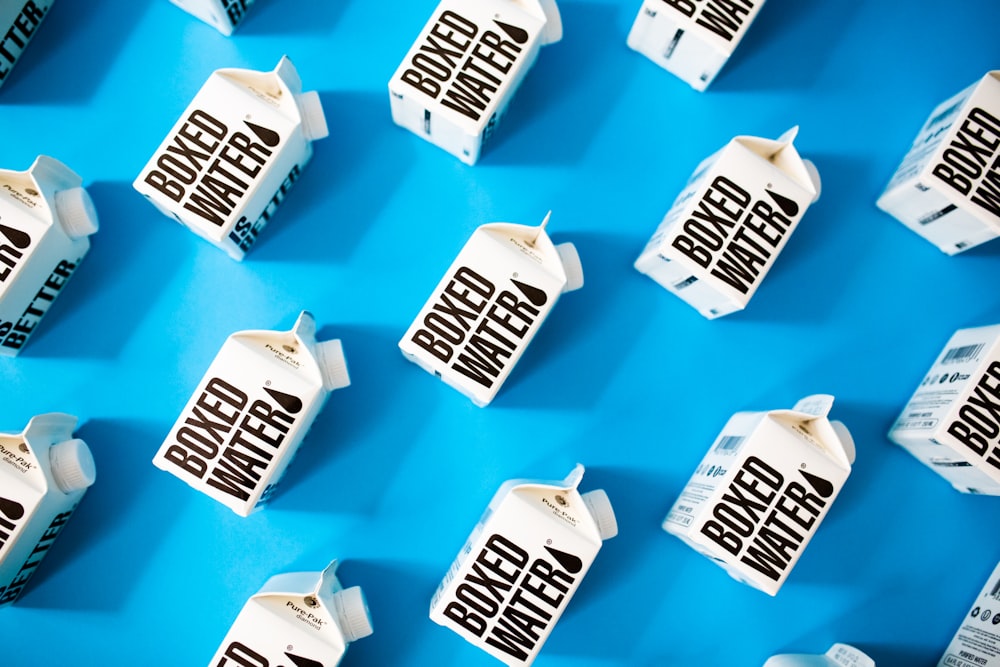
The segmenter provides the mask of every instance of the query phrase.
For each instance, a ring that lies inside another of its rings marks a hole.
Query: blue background
[[[1,664],[206,665],[244,601],[274,573],[320,568],[339,557],[344,585],[362,585],[370,602],[376,634],[351,646],[343,665],[499,665],[426,617],[430,596],[496,488],[507,478],[562,478],[578,460],[589,466],[582,489],[606,488],[617,511],[621,535],[607,544],[536,662],[541,667],[642,665],[757,666],[777,651],[823,652],[834,641],[853,642],[886,667],[934,665],[1000,555],[997,498],[961,496],[884,436],[953,330],[1000,322],[1000,245],[992,243],[950,259],[873,206],[931,109],[1000,64],[997,1],[769,0],[734,56],[707,93],[698,94],[624,45],[639,1],[562,0],[565,40],[543,50],[480,164],[472,168],[391,124],[386,84],[436,2],[259,1],[235,36],[227,39],[165,1],[59,0],[0,93],[1,167],[25,170],[39,152],[59,158],[84,177],[102,218],[92,250],[20,358],[0,361],[3,430],[16,431],[35,413],[57,410],[76,414],[98,464],[98,479],[19,604],[0,611]],[[659,528],[661,519],[732,412],[783,408],[814,391],[835,394],[834,414],[855,433],[859,459],[841,495],[776,599],[745,586]],[[132,181],[211,71],[224,66],[269,70],[287,52],[307,87],[319,90],[332,131],[247,260],[240,265],[163,216],[131,189]],[[150,460],[225,337],[239,329],[288,328],[303,307],[315,313],[324,336],[342,338],[354,384],[332,395],[270,507],[246,520],[150,464]],[[632,263],[698,162],[739,133],[774,137],[798,123],[797,148],[820,168],[825,187],[746,311],[711,323],[632,268]],[[562,298],[493,405],[483,410],[403,359],[395,344],[475,226],[495,220],[535,224],[550,208],[555,242],[574,241],[582,255],[587,285]]]

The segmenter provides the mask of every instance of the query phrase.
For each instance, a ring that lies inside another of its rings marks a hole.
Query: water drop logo
[[[303,409],[303,402],[297,397],[268,387],[264,387],[264,391],[279,405],[289,414],[297,414]]]
[[[269,147],[276,147],[280,142],[280,135],[275,131],[247,121],[244,121],[245,125],[258,137],[263,144]]]

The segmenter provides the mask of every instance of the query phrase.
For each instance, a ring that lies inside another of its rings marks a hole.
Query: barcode
[[[685,279],[674,284],[674,289],[682,289],[693,284],[697,282],[698,278],[694,276],[690,276]]]
[[[949,204],[949,205],[937,211],[935,211],[918,220],[918,225],[926,225],[939,219],[957,209],[957,206],[953,204]]]
[[[975,357],[981,352],[985,345],[983,344],[971,344],[957,347],[947,350],[941,361],[942,364],[957,363],[966,361]]]
[[[722,436],[715,447],[713,451],[727,453],[735,452],[742,444],[745,439],[745,436]]]
[[[994,585],[991,591],[990,596],[1000,600],[1000,579],[998,579]]]

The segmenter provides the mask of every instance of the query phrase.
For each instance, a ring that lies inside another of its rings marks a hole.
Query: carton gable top
[[[814,201],[818,197],[820,188],[818,175],[809,162],[801,158],[793,143],[799,129],[796,125],[775,140],[751,136],[739,136],[734,138],[731,143],[743,147],[773,165],[811,196]]]
[[[335,560],[321,572],[300,572],[280,574],[270,578],[258,592],[251,597],[249,603],[257,605],[277,615],[295,615],[305,612],[322,620],[314,630],[322,641],[333,647],[341,648],[346,644],[344,634],[340,627],[335,606],[334,594],[344,589],[335,575],[339,562]]]
[[[855,458],[855,446],[852,438],[846,428],[840,422],[828,420],[827,416],[834,400],[831,395],[814,395],[801,399],[791,410],[775,410],[764,413],[764,419],[773,422],[795,438],[812,446],[825,454],[833,462],[843,469],[850,470]],[[756,430],[762,427],[758,423]]]
[[[49,413],[33,417],[19,434],[0,434],[0,438],[8,437],[14,440],[20,440],[26,450],[21,452],[33,467],[22,479],[30,486],[42,494],[58,489],[54,481],[49,451],[54,444],[72,439],[74,430],[78,420],[75,416],[62,413]]]
[[[550,216],[547,216],[539,226],[533,226],[510,223],[490,223],[480,226],[479,230],[498,242],[509,248],[513,246],[520,249],[524,255],[539,263],[542,268],[564,285],[568,278],[566,268],[563,263],[562,256],[546,232],[546,227]]]
[[[597,524],[578,490],[579,485],[586,468],[578,463],[565,479],[554,481],[532,480],[511,480],[503,484],[495,496],[499,502],[509,497],[517,498],[525,506],[547,518],[551,516],[554,508],[543,499],[554,494],[557,510],[568,519],[576,523],[566,522],[567,529],[582,531],[592,541],[599,544],[603,541]]]
[[[285,115],[295,120],[299,120],[301,116],[297,98],[302,94],[302,81],[290,58],[283,56],[273,71],[262,71],[239,68],[225,68],[214,71],[210,78],[217,78],[228,83],[241,90],[247,92],[277,108]]]
[[[64,191],[82,187],[82,178],[60,161],[44,155],[39,155],[27,171],[0,170],[0,181],[19,189],[17,193],[5,188],[7,197],[15,202],[20,210],[29,214],[31,218],[41,223],[36,229],[60,223],[56,198],[57,193]],[[26,204],[24,195],[28,195],[33,204]],[[72,230],[63,229],[68,233]]]

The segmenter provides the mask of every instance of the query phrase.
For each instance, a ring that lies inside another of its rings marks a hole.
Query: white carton
[[[53,4],[55,0],[0,0],[0,87],[6,81],[9,74],[34,35]]]
[[[290,331],[244,331],[233,334],[225,342],[156,455],[153,465],[184,480],[187,484],[226,505],[243,517],[266,504],[332,390],[347,386],[350,382],[340,340],[316,342],[313,315],[303,311]]]
[[[171,2],[193,16],[212,26],[224,35],[229,36],[233,33],[243,20],[248,8],[253,5],[255,0],[171,0]]]
[[[389,82],[390,105],[394,122],[470,164],[474,164],[542,47],[562,39],[561,18],[555,0],[443,0],[439,5]]]
[[[697,90],[704,91],[728,60],[763,4],[765,0],[645,0],[627,38],[628,47],[641,53]]]
[[[1000,236],[1000,129],[1000,70],[994,70],[976,83],[940,105],[932,113],[877,203],[878,207],[888,213],[946,253],[952,255]]]
[[[826,419],[834,397],[827,395],[813,395],[800,400],[792,410],[738,413],[732,416],[674,504],[663,523],[664,530],[681,538],[691,547],[715,561],[734,578],[775,596],[827,513],[849,475],[855,452],[852,438],[842,423]]]
[[[371,620],[363,593],[359,587],[343,588],[336,576],[337,561],[333,561],[323,572],[288,573],[275,576],[268,580],[260,591],[249,599],[234,622],[211,662],[209,667],[264,667],[283,665],[290,667],[332,667],[340,663],[349,643],[372,634]]]
[[[584,472],[583,465],[577,465],[564,481],[510,480],[500,487],[439,587],[431,603],[430,619],[454,631],[471,643],[508,665],[527,665],[532,663],[584,577],[603,543],[617,534],[617,523],[606,493],[600,489],[581,494],[576,490]]]
[[[21,595],[26,584],[72,515],[87,489],[95,481],[96,473],[93,459],[87,445],[81,440],[71,438],[78,419],[68,414],[49,413],[33,417],[21,433],[0,433],[0,606],[12,603]]]
[[[973,604],[965,620],[956,633],[941,659],[936,667],[1000,667],[1000,564],[998,564]]]
[[[706,318],[713,319],[745,308],[810,204],[818,199],[820,191],[819,175],[812,163],[801,158],[792,143],[797,133],[797,126],[775,140],[744,136],[736,137],[726,146],[700,164],[635,263],[635,267],[697,309]]]
[[[329,135],[318,92],[302,92],[302,83],[289,58],[283,57],[272,73],[241,69],[222,69],[214,71],[132,185],[162,211],[238,260],[243,258],[312,157],[312,142]]]
[[[823,655],[785,654],[774,656],[765,663],[763,667],[875,667],[875,661],[861,651],[849,645],[836,643]]]
[[[477,405],[485,406],[492,400],[562,293],[579,289],[583,284],[583,275],[578,254],[571,243],[553,244],[545,231],[549,216],[537,227],[507,223],[489,223],[477,228],[399,343],[404,356],[467,396]]]
[[[40,155],[26,172],[0,170],[0,356],[14,356],[19,353],[90,248],[89,236],[98,230],[98,219],[90,196],[82,186],[81,178],[59,161]]]
[[[1000,495],[1000,325],[959,330],[952,336],[895,422],[888,435],[889,439],[904,448],[961,492]]]

